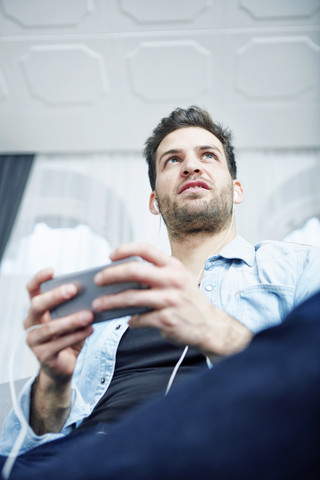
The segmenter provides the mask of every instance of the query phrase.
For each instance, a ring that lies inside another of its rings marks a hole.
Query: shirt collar
[[[228,259],[239,259],[251,266],[253,265],[255,256],[255,251],[254,246],[244,239],[238,234],[226,247],[224,247],[220,253],[209,258],[208,260],[215,258],[219,256]]]

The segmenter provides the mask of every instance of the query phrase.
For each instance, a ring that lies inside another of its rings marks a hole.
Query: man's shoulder
[[[274,257],[274,255],[288,255],[295,254],[316,255],[320,256],[320,248],[315,246],[306,244],[290,242],[286,241],[268,240],[264,240],[255,244],[254,248],[257,254],[260,253]]]
[[[296,263],[295,259],[298,263],[310,260],[320,260],[320,248],[310,245],[285,241],[271,240],[264,240],[254,244],[249,242],[239,235],[234,239],[230,244],[226,246],[220,254],[222,257],[242,260],[249,266],[253,267],[256,262],[259,263],[267,261],[273,261],[277,263]]]
[[[303,278],[309,278],[310,283],[319,285],[319,281],[320,261],[320,248],[315,246],[297,243],[282,241],[266,240],[255,245],[255,264],[266,270],[275,269],[280,277],[284,276],[287,280],[291,278],[296,278],[296,282]]]

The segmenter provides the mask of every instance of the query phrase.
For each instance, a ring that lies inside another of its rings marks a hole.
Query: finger
[[[132,328],[138,328],[147,327],[156,328],[160,330],[164,327],[163,323],[159,320],[159,313],[157,312],[150,312],[142,315],[136,315],[132,316],[128,322],[129,327]]]
[[[33,347],[34,352],[41,363],[47,361],[51,358],[57,357],[59,353],[66,349],[71,347],[75,347],[82,343],[85,339],[93,333],[93,328],[91,325],[72,332],[70,334],[55,338],[49,342],[40,344]]]
[[[47,268],[40,271],[31,279],[29,281],[26,286],[27,290],[28,290],[30,298],[41,293],[40,290],[41,283],[42,283],[52,278],[54,274],[54,270],[51,268]]]
[[[148,243],[137,242],[135,243],[131,243],[123,244],[116,249],[110,256],[111,260],[114,261],[122,259],[131,256],[139,256],[145,260],[150,262],[158,266],[162,266],[167,265],[172,258],[158,248]]]
[[[25,328],[29,328],[31,326],[35,323],[39,323],[41,318],[47,311],[60,304],[72,298],[77,294],[78,290],[77,286],[73,284],[65,284],[56,288],[44,293],[32,297],[28,316],[25,323]]]
[[[134,261],[106,268],[100,272],[95,277],[95,283],[101,286],[124,282],[136,282],[151,287],[162,287],[173,286],[179,288],[185,283],[186,272],[182,270],[180,263],[176,259],[172,259],[170,267],[157,267],[152,264],[144,262],[138,262]]]
[[[179,325],[177,319],[173,313],[173,310],[162,310],[161,312],[157,311],[150,312],[142,315],[135,315],[129,320],[128,324],[130,328],[142,328],[144,327],[155,328],[159,330],[163,336],[165,338],[176,343],[192,343],[192,339],[187,339],[185,330],[179,329]]]
[[[80,329],[82,329],[90,325],[93,319],[93,313],[90,311],[81,311],[74,314],[58,319],[52,320],[43,324],[40,328],[33,330],[28,333],[27,340],[28,345],[32,348],[38,345],[49,342],[56,337],[61,337],[69,335]]]
[[[181,322],[181,317],[176,315],[174,309],[162,309],[164,310],[150,312],[140,315],[135,315],[129,320],[128,324],[130,328],[136,328],[149,327],[158,329],[164,338],[176,344],[192,345],[198,349],[203,336],[199,334],[198,326],[196,326],[191,322]]]
[[[163,308],[175,306],[177,302],[177,297],[171,289],[147,289],[143,290],[127,290],[114,295],[108,295],[100,297],[94,300],[92,304],[93,310],[97,312],[118,308],[135,307],[144,307],[158,310]]]

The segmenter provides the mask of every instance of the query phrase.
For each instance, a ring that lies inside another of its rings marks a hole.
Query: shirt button
[[[213,290],[213,286],[211,285],[206,285],[205,288],[206,292],[207,290],[208,292]]]
[[[119,324],[114,328],[117,330],[121,328],[121,324]]]
[[[106,379],[105,378],[101,378],[100,383],[103,384],[105,383]]]

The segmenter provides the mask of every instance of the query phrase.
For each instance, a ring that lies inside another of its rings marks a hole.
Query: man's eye
[[[204,153],[202,157],[205,158],[212,159],[216,159],[216,155],[211,152],[208,152]]]
[[[176,163],[180,160],[176,157],[172,157],[168,159],[166,163],[169,164]]]

